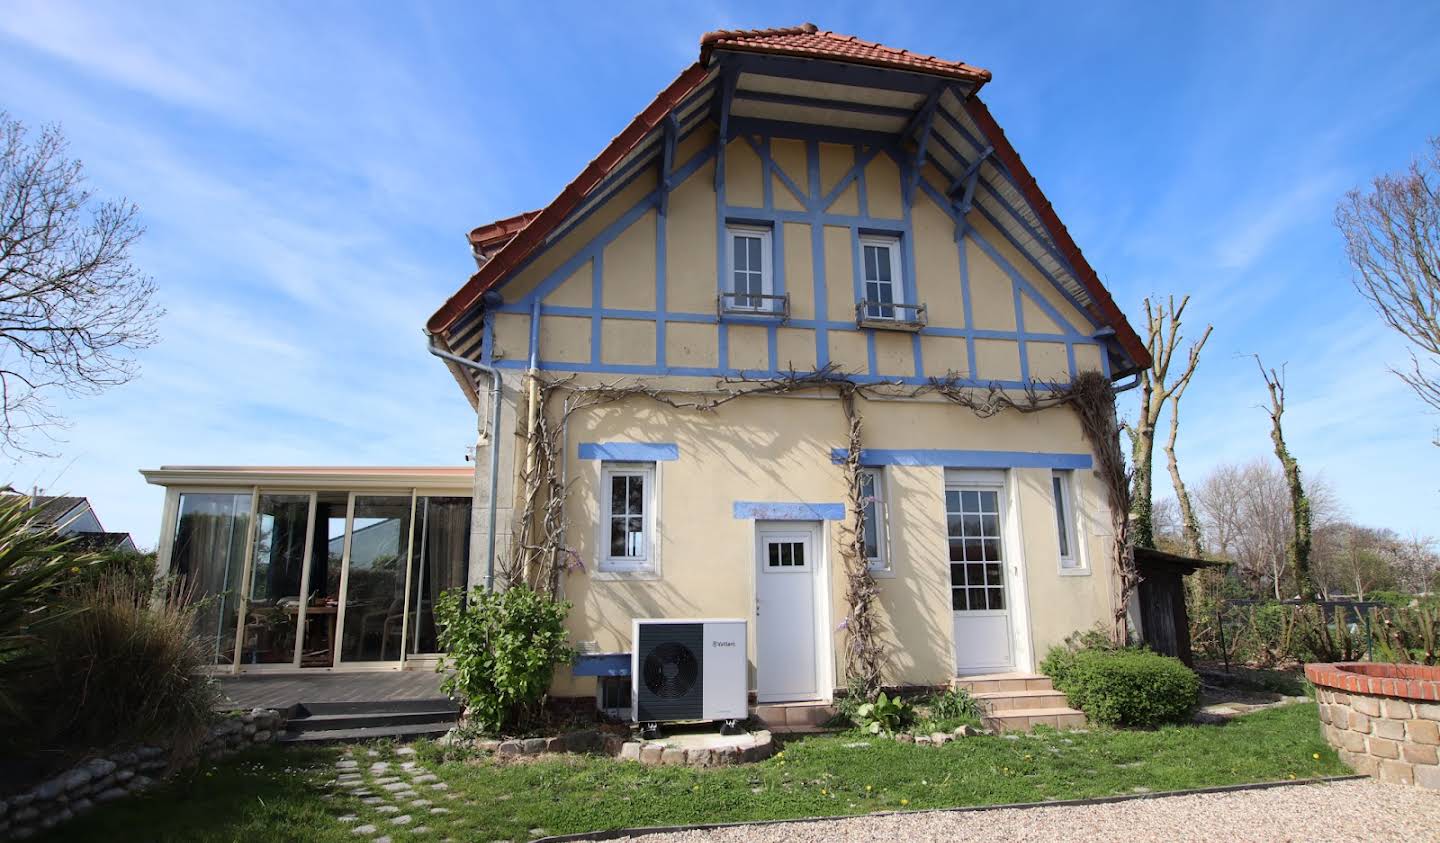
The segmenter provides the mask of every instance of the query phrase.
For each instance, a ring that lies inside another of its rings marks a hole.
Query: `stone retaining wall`
[[[441,741],[457,745],[467,745],[475,749],[505,757],[532,756],[549,753],[597,753],[650,765],[719,766],[760,761],[771,756],[775,750],[771,731],[763,730],[732,738],[715,737],[716,746],[682,747],[670,745],[663,741],[628,741],[621,735],[593,730],[585,730],[554,737],[500,740],[484,739],[469,741],[453,737]]]
[[[1322,729],[1329,744],[1336,748],[1342,761],[1357,772],[1388,782],[1410,784],[1440,790],[1440,679],[1440,668],[1417,665],[1361,664],[1307,664],[1306,676],[1316,687]]]
[[[107,754],[90,759],[27,789],[0,800],[0,839],[24,840],[88,812],[98,804],[113,801],[144,790],[183,765],[167,747],[150,745]],[[213,726],[199,748],[199,756],[209,758],[218,757],[251,745],[269,743],[284,729],[285,719],[279,711],[258,709],[248,712],[230,714]]]

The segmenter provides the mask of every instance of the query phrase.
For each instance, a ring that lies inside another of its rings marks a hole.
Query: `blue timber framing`
[[[723,66],[702,93],[715,96],[710,115],[721,125],[715,141],[676,168],[676,150],[686,137],[708,124],[703,118],[684,129],[673,111],[660,128],[660,150],[648,154],[649,167],[629,161],[626,174],[614,173],[602,186],[611,196],[638,178],[655,177],[658,185],[547,276],[522,299],[462,320],[451,337],[480,338],[480,359],[508,370],[523,367],[523,360],[493,359],[495,313],[532,313],[532,333],[538,336],[540,319],[548,315],[586,318],[591,326],[589,361],[538,360],[542,370],[647,375],[778,377],[789,369],[778,354],[779,318],[764,314],[724,314],[670,311],[667,300],[669,194],[711,161],[715,167],[717,294],[724,288],[726,271],[725,226],[732,222],[770,226],[775,293],[786,293],[784,273],[786,243],[784,223],[804,223],[810,227],[814,317],[787,319],[783,327],[814,330],[816,368],[828,366],[830,332],[857,332],[866,336],[864,371],[848,373],[859,383],[927,383],[922,336],[957,337],[966,340],[966,366],[958,373],[960,385],[1020,388],[1030,385],[1028,342],[1062,343],[1070,376],[1076,374],[1076,345],[1100,348],[1100,362],[1107,370],[1111,332],[1098,330],[1084,307],[973,198],[980,185],[995,193],[980,173],[989,148],[969,163],[933,127],[940,114],[960,132],[965,130],[939,103],[941,93],[934,85],[898,87],[924,97],[919,108],[858,109],[908,119],[900,135],[730,115],[730,103],[738,98],[830,107],[826,101],[737,91],[738,73],[747,63]],[[899,237],[906,300],[919,302],[911,212],[917,187],[957,223],[956,265],[966,327],[928,326],[910,337],[914,370],[881,374],[874,329],[858,328],[852,320],[829,318],[829,286],[840,281],[843,267],[826,266],[825,227],[848,228],[852,243],[852,288],[858,301],[862,284],[858,240],[865,233]],[[655,212],[655,310],[612,308],[604,306],[604,249],[653,208]],[[1011,279],[1016,331],[974,329],[968,248],[973,243]],[[655,364],[605,364],[602,321],[607,319],[647,321],[655,325]],[[982,214],[1089,323],[1080,330],[979,232],[965,224],[966,210]],[[728,205],[723,171],[727,148],[740,139],[758,156],[763,184],[762,208]],[[716,324],[717,366],[668,366],[665,329],[670,322]],[[893,160],[900,172],[902,217],[872,217],[865,169],[882,154]],[[1016,341],[1021,368],[1019,381],[985,379],[976,359],[976,339]],[[740,369],[730,365],[730,325],[764,325],[766,369]],[[547,305],[542,301],[588,262],[592,281],[590,307]],[[804,141],[807,185],[803,190],[770,153],[773,137]],[[827,192],[820,178],[820,143],[844,144],[853,148],[853,164]],[[1025,320],[1026,297],[1059,327],[1059,332],[1033,329]],[[966,170],[954,175],[926,152],[931,143],[940,143]],[[830,209],[853,184],[858,213],[837,213]],[[943,192],[921,175],[926,163],[949,182],[950,188]],[[777,208],[775,190],[789,191],[803,211]],[[568,233],[582,220],[569,220],[560,231]],[[604,203],[597,200],[582,213],[587,217]],[[907,137],[916,145],[913,151],[900,146]]]
[[[845,519],[845,505],[840,503],[763,502],[735,501],[733,505],[733,516],[737,519],[796,521],[841,520]]]
[[[1032,468],[1062,470],[1085,470],[1093,467],[1093,456],[1087,453],[1066,453],[933,449],[862,449],[859,460],[862,466],[876,467],[885,466],[916,466],[983,469]],[[849,455],[845,449],[836,448],[831,451],[831,463],[843,463]]]
[[[679,446],[674,443],[652,443],[606,442],[604,443],[580,443],[577,448],[577,457],[581,460],[644,462],[675,461],[679,459]]]

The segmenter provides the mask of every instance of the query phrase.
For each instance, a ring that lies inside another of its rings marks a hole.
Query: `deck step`
[[[434,721],[425,723],[296,732],[292,731],[278,736],[277,741],[283,743],[333,743],[354,742],[384,738],[409,739],[443,735],[455,725],[453,721]]]
[[[314,714],[292,718],[286,723],[289,731],[302,732],[340,730],[445,722],[453,726],[458,718],[458,712],[451,710],[421,710],[402,712],[370,712],[327,714]]]
[[[985,716],[982,720],[985,726],[996,731],[1028,731],[1039,725],[1043,725],[1058,729],[1082,728],[1086,722],[1085,715],[1081,712],[1064,706],[1054,708],[1040,708],[1001,712]]]
[[[1064,693],[1051,689],[1044,690],[1030,690],[979,692],[972,695],[980,704],[984,712],[997,714],[1023,710],[1068,708],[1068,701]]]
[[[379,713],[406,713],[424,711],[452,711],[458,713],[461,709],[457,703],[445,696],[425,699],[413,699],[333,702],[303,702],[294,707],[291,716],[318,715],[364,714]]]

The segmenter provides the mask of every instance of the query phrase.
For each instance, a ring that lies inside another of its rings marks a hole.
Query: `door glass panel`
[[[205,494],[183,493],[179,495],[176,530],[171,547],[171,569],[192,590],[192,599],[200,603],[195,632],[204,642],[211,662],[226,665],[234,663],[238,607],[244,563],[243,555],[250,525],[251,494]]]
[[[308,602],[303,623],[302,667],[326,667],[334,664],[348,492],[322,492],[317,495],[314,537],[311,554]]]
[[[956,611],[1004,610],[1004,573],[997,493],[991,490],[946,492],[948,537],[950,548],[950,572],[952,591],[952,608]]]
[[[407,496],[357,496],[355,500],[341,651],[342,660],[352,662],[394,660],[400,658],[403,647],[404,591],[411,505],[411,497]]]
[[[306,494],[262,494],[259,498],[251,577],[241,659],[243,664],[293,663],[295,638],[301,600],[300,592],[304,566],[304,548],[308,525],[310,496]]]
[[[410,601],[412,616],[406,651],[412,654],[439,653],[433,609],[440,592],[468,586],[469,540],[472,500],[468,497],[426,497],[417,499],[414,549],[411,574],[413,592]]]

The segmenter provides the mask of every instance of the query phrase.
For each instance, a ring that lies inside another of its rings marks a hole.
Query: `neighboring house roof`
[[[964,63],[894,48],[846,35],[819,29],[813,22],[794,27],[746,30],[723,30],[706,33],[701,39],[700,63],[707,66],[712,50],[719,49],[846,61],[853,63],[915,71],[967,80],[979,86],[992,79],[991,71]]]
[[[137,552],[138,549],[129,533],[121,532],[87,532],[72,534],[66,537],[70,542],[65,549],[71,552],[92,552],[123,551]]]
[[[425,329],[432,334],[443,334],[475,306],[484,295],[530,258],[585,201],[606,176],[646,145],[659,146],[650,140],[666,116],[714,75],[711,70],[717,51],[749,52],[870,66],[960,80],[968,85],[968,94],[959,101],[963,116],[979,130],[981,142],[993,146],[993,161],[977,155],[974,165],[993,184],[994,202],[1024,202],[1027,222],[1017,222],[1021,237],[1027,238],[1075,293],[1090,299],[1084,304],[1098,322],[1114,331],[1114,339],[1139,369],[1150,365],[1150,353],[1074,241],[1007,137],[974,92],[992,77],[988,70],[880,45],[806,25],[791,28],[707,33],[701,40],[700,60],[679,75],[545,208],[480,227],[470,234],[473,246],[477,232],[490,243],[502,244],[485,250],[488,258],[474,275],[431,316]],[[1026,224],[1041,230],[1025,231]]]
[[[88,502],[86,498],[73,496],[40,496],[33,499],[33,508],[29,514],[30,519],[35,523],[46,526],[61,526],[69,520],[66,516],[70,515],[76,508],[84,505],[88,507]]]

